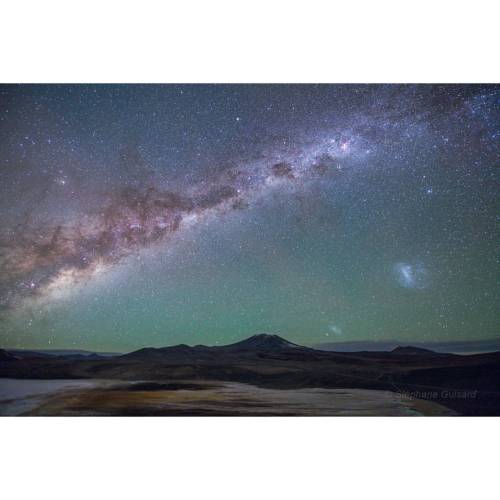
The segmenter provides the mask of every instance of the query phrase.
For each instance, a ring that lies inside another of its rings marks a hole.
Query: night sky
[[[500,162],[500,85],[2,85],[0,93],[0,346],[11,348],[69,348],[127,351],[144,346],[164,346],[178,343],[215,345],[233,342],[260,332],[274,333],[301,344],[363,340],[442,341],[500,338],[498,306],[498,169]]]

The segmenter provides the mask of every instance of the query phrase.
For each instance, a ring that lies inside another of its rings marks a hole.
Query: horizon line
[[[254,334],[233,342],[222,344],[189,344],[182,342],[174,344],[162,345],[158,347],[147,345],[140,346],[133,348],[129,351],[125,350],[120,351],[109,349],[98,350],[81,347],[33,347],[0,347],[0,349],[7,351],[37,351],[41,352],[56,351],[81,351],[98,354],[126,354],[138,350],[148,348],[158,349],[183,345],[190,347],[202,346],[209,347],[218,347],[233,344],[260,335],[274,335],[282,338],[287,341],[287,339],[278,334],[259,333],[261,334]],[[473,340],[437,340],[421,341],[417,340],[411,341],[403,341],[398,339],[376,340],[332,340],[324,342],[312,344],[297,344],[306,347],[314,349],[323,346],[327,346],[355,344],[368,344],[372,345],[393,343],[399,346],[434,345],[449,345],[464,344],[471,345],[492,342],[500,342],[500,338],[493,338]]]

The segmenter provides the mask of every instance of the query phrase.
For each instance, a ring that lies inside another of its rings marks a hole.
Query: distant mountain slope
[[[413,346],[398,346],[391,351],[391,353],[395,354],[414,355],[440,355],[429,349],[421,348]]]
[[[288,341],[276,335],[264,334],[257,334],[241,341],[232,344],[221,346],[211,346],[197,345],[192,347],[184,344],[160,348],[143,348],[121,356],[122,359],[150,360],[165,359],[197,359],[216,358],[222,355],[233,355],[257,353],[272,353],[287,352],[291,350],[297,351],[314,352],[314,350]]]
[[[204,346],[198,346],[192,347],[185,344],[181,344],[177,345],[160,348],[147,347],[119,356],[120,359],[156,360],[165,358],[180,359],[203,353],[209,352],[212,348]]]
[[[411,346],[419,348],[426,349],[439,353],[471,354],[478,353],[495,352],[500,351],[500,339],[488,339],[486,340],[456,341],[431,342],[411,342]],[[378,352],[391,351],[402,345],[406,345],[408,341],[394,340],[386,341],[350,341],[322,343],[314,346],[314,348],[327,351],[344,352],[377,351]]]

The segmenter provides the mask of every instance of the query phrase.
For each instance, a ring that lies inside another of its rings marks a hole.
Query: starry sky
[[[234,342],[259,332],[275,333],[303,345],[364,340],[443,341],[499,338],[498,291],[498,169],[500,161],[500,85],[221,85],[0,85],[0,346],[12,348],[74,348],[121,351],[180,343],[217,345]]]

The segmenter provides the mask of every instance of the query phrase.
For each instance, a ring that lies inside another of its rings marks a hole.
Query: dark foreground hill
[[[331,388],[387,390],[405,396],[432,400],[461,414],[472,415],[500,415],[500,352],[463,356],[439,353],[409,346],[401,347],[389,352],[337,352],[323,351],[297,345],[275,335],[261,334],[227,346],[193,346],[181,345],[162,348],[145,348],[120,356],[101,358],[57,356],[7,359],[0,361],[0,377],[36,379],[107,379],[137,381],[176,381],[187,380],[240,382],[275,389]]]
[[[0,362],[11,361],[15,360],[17,358],[10,353],[2,349],[0,349]]]
[[[9,350],[10,354],[19,358],[37,358],[60,357],[93,359],[116,356],[121,353],[103,352],[96,352],[84,350],[63,349],[45,350],[14,349],[13,349]]]

